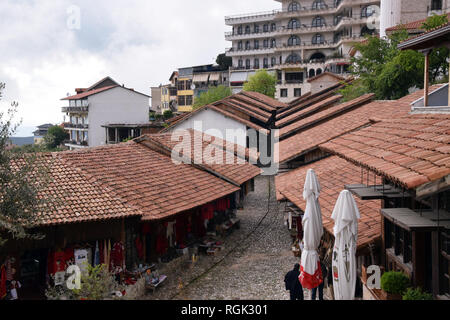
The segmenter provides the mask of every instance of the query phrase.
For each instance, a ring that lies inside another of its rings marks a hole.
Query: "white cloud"
[[[171,72],[180,67],[213,63],[217,55],[231,44],[224,39],[224,32],[229,30],[224,21],[225,15],[271,10],[280,6],[274,0],[193,0],[189,1],[143,0],[118,1],[98,0],[61,1],[45,0],[1,0],[0,5],[0,30],[4,31],[0,40],[0,82],[7,82],[7,87],[0,108],[4,108],[12,99],[20,102],[18,118],[23,118],[23,126],[33,126],[49,122],[61,122],[63,118],[60,107],[64,105],[60,100],[68,92],[73,93],[74,88],[89,86],[105,76],[111,76],[117,81],[149,95],[149,87],[167,83]],[[81,30],[70,30],[67,26],[67,9],[72,5],[79,6],[81,15]]]

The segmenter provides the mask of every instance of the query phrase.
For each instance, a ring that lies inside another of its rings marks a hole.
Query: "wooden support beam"
[[[425,56],[424,76],[424,107],[428,106],[428,102],[429,82],[429,58],[430,50],[427,50],[423,52]]]

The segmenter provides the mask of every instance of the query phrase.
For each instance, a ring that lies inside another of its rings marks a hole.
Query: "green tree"
[[[231,57],[227,57],[225,53],[221,53],[223,54],[219,54],[216,59],[216,64],[220,66],[221,70],[228,70],[232,65],[232,59]]]
[[[277,80],[276,75],[269,73],[264,69],[262,69],[257,71],[254,75],[251,76],[248,82],[244,84],[243,91],[249,91],[258,92],[270,97],[273,98],[275,97],[276,88]]]
[[[448,82],[448,73],[449,63],[447,62],[450,52],[449,48],[443,47],[441,48],[434,48],[430,54],[429,61],[429,65],[430,79],[431,83],[444,82]],[[448,23],[448,19],[447,14],[441,15],[436,15],[434,14],[426,19],[426,21],[422,24],[421,28],[426,31],[433,29],[442,25]]]
[[[44,139],[45,144],[48,149],[54,149],[61,145],[61,143],[65,140],[69,138],[69,136],[68,132],[61,127],[59,126],[53,126],[49,128],[47,133]]]
[[[348,87],[341,91],[345,99],[354,98],[363,94],[372,92],[376,94],[376,99],[383,100],[397,99],[409,93],[409,88],[416,86],[423,87],[423,68],[424,58],[422,54],[412,50],[400,51],[397,47],[398,44],[408,38],[408,34],[404,29],[391,35],[386,39],[373,36],[369,36],[365,42],[354,44],[355,48],[360,54],[351,59],[352,65],[350,69],[353,74],[358,80]]]
[[[41,235],[30,233],[29,228],[33,227],[37,221],[37,214],[42,207],[47,203],[47,199],[42,199],[38,196],[38,192],[45,187],[48,180],[48,168],[39,159],[39,155],[30,153],[26,154],[19,152],[13,152],[6,147],[8,140],[15,132],[19,124],[13,124],[13,118],[17,110],[18,103],[14,103],[4,112],[0,112],[0,234],[6,234],[7,238],[21,239],[26,237],[37,238],[41,238]],[[0,83],[0,98],[5,85]],[[0,247],[8,240],[0,238]]]
[[[194,107],[193,105],[194,110],[199,108],[205,105],[213,103],[232,95],[231,89],[230,88],[223,85],[220,85],[216,87],[210,87],[208,91],[206,92],[201,93],[200,96],[195,99],[195,100]]]
[[[173,112],[170,110],[166,110],[165,112],[164,110],[163,116],[165,119],[169,119],[173,117]]]

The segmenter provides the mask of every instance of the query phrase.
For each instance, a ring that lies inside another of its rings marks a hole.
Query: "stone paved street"
[[[148,294],[145,299],[174,299],[199,300],[208,299],[212,300],[231,299],[284,300],[289,299],[289,292],[284,289],[284,276],[300,259],[295,257],[290,250],[291,240],[287,229],[283,222],[283,213],[284,205],[278,204],[275,198],[273,177],[261,176],[255,180],[255,191],[248,195],[244,204],[244,210],[239,210],[237,214],[241,221],[241,228],[224,239],[225,249],[215,256],[209,256],[201,255],[199,261],[194,264],[185,261],[181,266],[177,268],[176,275],[171,270],[170,279],[153,294]],[[305,298],[309,300],[309,292],[305,289]]]

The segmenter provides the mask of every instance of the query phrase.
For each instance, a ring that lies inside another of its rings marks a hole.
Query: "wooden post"
[[[450,61],[449,63],[449,80],[448,95],[448,106],[450,106]]]
[[[425,52],[424,50],[425,57],[424,76],[424,107],[428,106],[428,99],[429,81],[429,58],[430,50],[426,50]]]
[[[440,294],[439,293],[439,259],[440,255],[439,250],[439,228],[438,230],[432,231],[431,236],[432,247],[431,251],[432,267],[431,273],[432,271],[432,292],[435,297]]]

